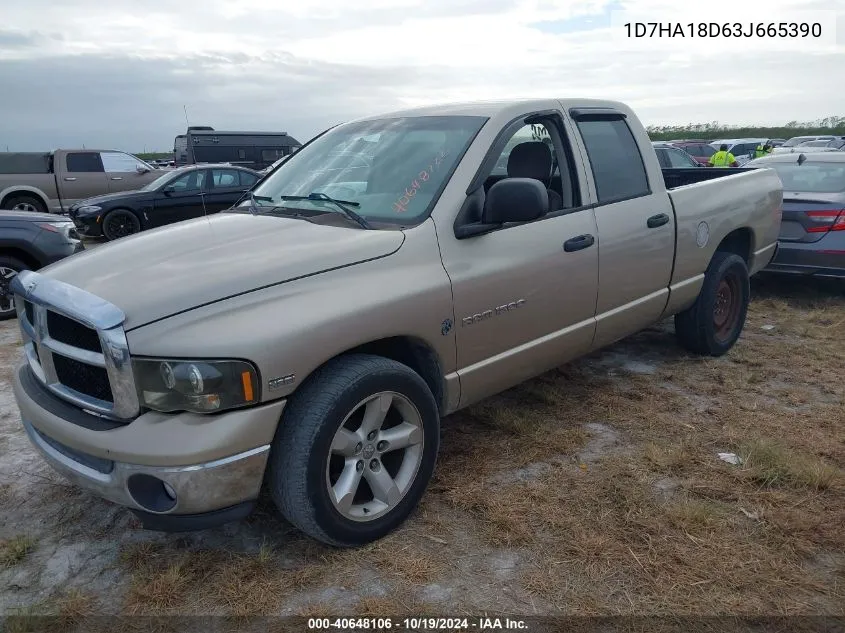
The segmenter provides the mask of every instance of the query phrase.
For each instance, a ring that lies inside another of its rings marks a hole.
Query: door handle
[[[78,179],[75,177],[65,177],[64,180],[67,181],[75,181]]]
[[[121,180],[124,178],[120,177],[111,177],[111,180]]]
[[[662,213],[657,215],[651,216],[647,221],[647,226],[650,228],[656,228],[662,226],[666,224],[670,221],[670,217],[666,213]]]
[[[594,235],[584,234],[570,239],[564,242],[563,247],[566,252],[573,252],[587,248],[593,245],[595,241]]]

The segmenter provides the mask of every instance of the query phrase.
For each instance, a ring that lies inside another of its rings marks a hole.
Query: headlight
[[[250,363],[233,360],[209,360],[197,361],[158,359],[134,359],[133,368],[140,398],[144,406],[162,412],[187,411],[202,413],[211,413],[259,402],[259,385],[255,368]]]
[[[75,226],[72,221],[59,221],[55,222],[41,222],[35,223],[40,227],[45,230],[62,235],[69,240],[78,240],[78,236],[75,229]]]
[[[75,210],[79,213],[93,213],[101,211],[102,207],[94,205],[86,205],[84,206],[80,206]]]

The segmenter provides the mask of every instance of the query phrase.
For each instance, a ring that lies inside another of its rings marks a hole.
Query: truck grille
[[[56,312],[47,310],[47,329],[50,337],[60,342],[89,351],[100,353],[102,350],[99,336],[96,331]]]
[[[128,347],[123,327],[124,315],[118,308],[83,290],[30,271],[24,271],[15,277],[12,283],[25,351],[32,373],[54,394],[86,410],[127,422],[140,412]]]
[[[52,358],[57,378],[60,383],[80,393],[85,394],[106,402],[114,402],[107,372],[104,368],[89,365],[83,362],[54,353]]]

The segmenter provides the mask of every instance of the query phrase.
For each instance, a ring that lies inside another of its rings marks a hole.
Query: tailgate
[[[783,214],[779,237],[779,241],[788,242],[812,243],[819,240],[831,230],[841,230],[839,225],[845,225],[845,213],[842,202],[814,200],[791,198],[783,202]]]

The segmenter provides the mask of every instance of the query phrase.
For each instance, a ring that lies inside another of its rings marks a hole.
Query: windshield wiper
[[[258,213],[259,206],[256,201],[261,201],[272,202],[272,198],[265,196],[256,196],[251,190],[249,193],[249,200],[250,202],[249,207],[250,213],[254,215]]]
[[[349,201],[338,200],[330,197],[323,193],[313,192],[307,196],[299,196],[285,195],[279,196],[280,200],[293,200],[291,201],[301,200],[322,201],[331,203],[338,207],[345,215],[360,225],[363,229],[372,229],[374,228],[365,218],[349,207],[354,206],[360,206],[360,203]]]

